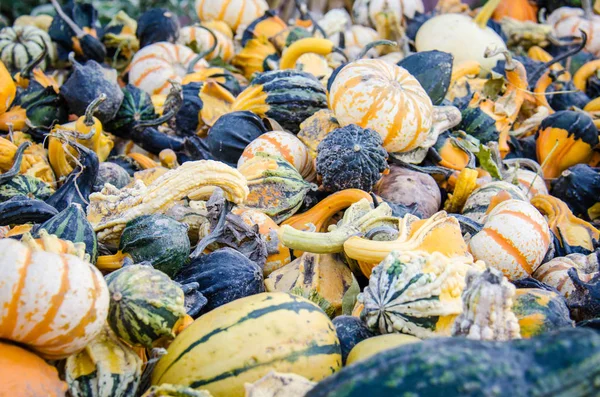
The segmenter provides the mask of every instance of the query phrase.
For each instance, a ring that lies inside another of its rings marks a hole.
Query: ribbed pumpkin
[[[390,2],[386,0],[359,0],[354,2],[352,10],[356,22],[366,26],[370,24],[375,27],[376,25],[378,17],[381,13],[390,13],[397,21],[401,21],[405,17],[413,19],[417,13],[423,14],[425,10],[424,4],[422,0],[399,0]]]
[[[524,201],[511,199],[502,202],[495,207],[489,214],[483,229],[470,239],[469,246],[471,251],[476,259],[484,261],[488,266],[501,270],[509,280],[516,280],[531,275],[541,263],[550,245],[551,236],[548,224],[542,215],[530,204]]]
[[[246,178],[250,192],[244,204],[247,207],[257,209],[268,215],[278,224],[290,217],[300,208],[308,191],[315,188],[315,185],[306,182],[294,167],[282,157],[259,152],[253,158],[247,161],[239,168],[239,172]]]
[[[343,67],[335,77],[329,89],[329,105],[341,126],[356,124],[364,128],[371,128],[381,135],[385,149],[389,152],[405,152],[417,148],[427,139],[433,120],[433,106],[431,100],[418,81],[403,68],[380,60],[363,59],[350,63]]]
[[[554,35],[559,38],[577,35],[580,29],[587,33],[588,37],[585,49],[596,56],[600,54],[600,16],[594,14],[593,9],[585,10],[580,8],[570,7],[560,7],[550,14],[545,22],[552,26]],[[584,3],[585,1],[580,2]]]
[[[60,397],[64,396],[67,390],[67,385],[59,379],[58,372],[55,367],[48,364],[42,359],[36,355],[20,347],[4,342],[0,342],[0,381],[2,385],[1,390],[2,396],[33,396]]]
[[[513,301],[512,310],[519,321],[521,337],[526,338],[530,338],[565,327],[573,327],[573,322],[569,316],[569,311],[565,299],[559,294],[555,292],[534,288],[516,289],[516,295]]]
[[[285,293],[263,293],[235,301],[214,310],[201,317],[182,332],[168,348],[168,353],[160,359],[152,375],[152,384],[159,385],[165,383],[178,384],[208,391],[215,397],[244,397],[244,383],[255,382],[272,370],[285,373],[294,373],[316,382],[337,371],[341,366],[340,345],[331,321],[319,307],[306,299]]]
[[[131,345],[151,348],[153,343],[162,337],[172,338],[175,325],[186,314],[184,306],[184,294],[180,287],[166,275],[150,266],[140,265],[129,265],[110,274],[105,278],[110,292],[110,307],[108,315],[108,322],[112,330],[122,339]]]
[[[232,0],[223,2],[208,0],[196,0],[195,7],[198,17],[202,21],[209,21],[214,20],[223,21],[228,24],[231,29],[235,32],[240,25],[247,25],[267,11],[269,7],[265,0]]]
[[[215,44],[212,36],[205,28],[194,26],[189,26],[181,28],[179,35],[178,43],[186,46],[192,49],[196,52],[203,52],[209,50]],[[233,40],[221,32],[216,30],[212,30],[217,39],[216,47],[212,52],[205,56],[205,59],[210,60],[218,58],[228,62],[232,59],[235,54]]]
[[[533,274],[534,278],[557,289],[563,296],[567,298],[576,291],[573,279],[568,272],[573,272],[582,282],[590,282],[593,278],[598,277],[600,266],[599,255],[595,253],[586,256],[582,254],[577,253],[561,257],[554,258],[538,267],[538,268]]]
[[[512,199],[526,201],[527,199],[525,193],[520,187],[508,182],[502,181],[496,181],[485,184],[473,191],[469,196],[462,210],[463,215],[475,221],[480,222],[484,221],[491,199],[502,191],[506,192]]]
[[[130,83],[151,95],[168,93],[171,85],[168,79],[180,82],[187,72],[189,64],[197,56],[192,50],[182,45],[165,42],[159,42],[147,46],[137,52],[133,58],[129,68],[129,79]],[[201,60],[194,67],[194,71],[198,71],[207,66],[206,62]]]
[[[116,337],[112,331],[106,327],[98,336],[87,345],[83,351],[69,357],[65,363],[65,377],[69,387],[70,394],[74,397],[135,397],[142,371],[142,361],[134,350]]]
[[[304,179],[312,182],[316,177],[316,172],[314,168],[313,160],[309,153],[307,148],[295,135],[282,131],[272,131],[258,137],[247,146],[238,161],[238,169],[246,161],[254,157],[256,152],[264,152],[282,157],[294,166]]]
[[[24,244],[11,239],[1,239],[0,244],[0,278],[4,281],[0,286],[0,304],[4,309],[0,321],[0,338],[11,340],[28,345],[45,357],[54,359],[65,357],[81,350],[99,333],[106,319],[109,301],[107,286],[100,272],[93,266],[71,255],[57,254],[42,251],[34,252]]]
[[[47,32],[33,26],[16,26],[3,28],[0,32],[0,58],[7,68],[15,71],[19,71],[41,54],[45,46],[47,50],[46,56],[38,66],[43,70],[53,62],[56,57],[56,52],[54,46]]]
[[[520,21],[528,21],[537,22],[537,16],[538,8],[533,1],[527,0],[503,0],[496,8],[492,16],[493,20],[500,21],[504,18],[511,18]]]

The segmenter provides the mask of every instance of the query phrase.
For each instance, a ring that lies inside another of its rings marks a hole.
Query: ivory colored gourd
[[[391,14],[399,21],[402,21],[404,16],[411,19],[418,13],[424,14],[425,8],[423,0],[355,0],[352,11],[357,23],[364,25],[368,25],[370,23],[375,27],[377,16],[382,13]]]
[[[196,26],[186,26],[181,29],[177,43],[191,47],[195,43],[198,50],[203,51],[211,48],[214,44],[214,39],[207,30]],[[223,33],[217,30],[212,30],[217,38],[217,44],[215,49],[209,54],[204,59],[211,60],[219,57],[226,62],[228,62],[233,58],[235,51],[233,41]]]
[[[443,14],[434,17],[425,22],[418,31],[415,42],[418,52],[436,50],[451,53],[454,57],[454,67],[468,61],[477,61],[484,69],[492,69],[496,64],[498,60],[502,59],[502,54],[489,58],[485,58],[484,54],[487,48],[506,49],[506,45],[500,36],[489,27],[482,29],[470,16],[459,14]]]
[[[383,146],[389,152],[406,152],[414,149],[426,141],[433,122],[433,106],[429,97],[418,81],[406,69],[381,60],[369,59],[362,59],[345,65],[335,78],[329,93],[329,104],[335,116],[342,127],[351,124],[356,124],[364,128],[370,128],[379,133],[383,140]]]
[[[246,26],[256,19],[263,15],[269,8],[268,3],[264,0],[230,0],[226,1],[210,0],[196,0],[195,7],[198,17],[202,21],[207,21],[216,20],[225,22],[235,32],[239,25]]]
[[[109,302],[108,288],[99,270],[92,265],[72,255],[58,254],[41,251],[34,251],[23,243],[10,239],[2,239],[0,245],[0,305],[3,309],[0,313],[0,338],[24,344],[40,353],[43,357],[51,359],[64,358],[83,349],[100,331],[106,320]]]
[[[420,342],[422,340],[412,335],[408,335],[392,333],[393,334],[385,334],[372,337],[358,343],[350,352],[346,361],[346,366],[366,359],[383,351],[389,350],[402,345]]]
[[[167,94],[171,86],[170,80],[181,82],[186,73],[190,62],[195,58],[196,54],[189,48],[179,44],[174,44],[167,42],[159,42],[146,46],[135,54],[130,65],[129,76],[130,83],[151,95],[162,94]],[[201,60],[194,66],[194,71],[199,71],[203,68],[208,66],[205,60]]]
[[[55,397],[64,396],[67,390],[67,384],[63,382],[59,379],[58,372],[56,368],[48,364],[42,359],[33,353],[20,347],[4,342],[0,342],[0,395],[10,397],[24,396],[41,397]]]
[[[548,18],[546,23],[552,26],[554,36],[560,38],[570,36],[579,36],[580,29],[587,33],[588,37],[585,49],[597,56],[600,55],[600,16],[592,13],[587,18],[585,11],[580,8],[562,7],[555,10]]]
[[[525,201],[511,199],[500,203],[490,212],[483,229],[470,240],[469,247],[475,259],[484,261],[487,265],[502,271],[508,279],[515,280],[530,276],[541,263],[549,247],[551,239],[550,230],[547,222],[537,209]]]

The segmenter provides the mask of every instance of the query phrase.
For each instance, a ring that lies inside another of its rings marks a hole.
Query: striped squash
[[[257,152],[262,152],[283,157],[287,161],[292,164],[305,180],[312,181],[316,180],[316,172],[313,159],[309,153],[307,147],[293,134],[283,131],[271,131],[256,138],[245,148],[237,164],[238,168],[248,160],[254,157]]]
[[[106,320],[109,302],[108,289],[104,280],[98,269],[72,255],[58,254],[40,251],[33,251],[24,244],[11,239],[2,239],[0,244],[0,306],[4,309],[0,315],[0,338],[11,340],[27,345],[38,352],[44,357],[54,359],[66,357],[83,349],[101,330]]]
[[[426,141],[433,122],[433,106],[430,98],[417,80],[404,68],[380,60],[362,59],[348,64],[339,71],[329,89],[329,105],[341,126],[356,124],[364,128],[370,128],[378,132],[382,137],[385,149],[389,152],[405,152],[415,149]]]
[[[7,68],[15,72],[20,70],[41,54],[45,46],[47,49],[47,54],[45,58],[39,65],[42,70],[51,65],[55,58],[55,53],[54,46],[47,32],[33,26],[15,26],[3,28],[0,32],[0,58]]]
[[[196,26],[188,26],[182,28],[177,42],[190,48],[199,53],[209,50],[214,44],[214,39],[207,30]],[[233,40],[218,30],[213,30],[213,32],[217,38],[217,44],[215,49],[210,54],[206,55],[205,59],[210,60],[217,58],[221,58],[223,61],[228,62],[232,59],[235,54]]]
[[[582,282],[587,283],[600,274],[600,265],[599,260],[600,254],[594,253],[587,256],[579,253],[575,253],[562,257],[557,257],[543,264],[533,273],[533,277],[537,280],[556,288],[564,297],[568,298],[576,289],[572,279],[568,273],[571,268],[575,269],[576,274]]]
[[[538,194],[545,195],[549,194],[543,176],[537,174],[536,172],[525,169],[519,169],[515,171],[515,168],[511,168],[505,172],[504,180],[510,183],[515,177],[521,190],[527,194],[527,198],[531,199]]]
[[[484,261],[487,265],[502,271],[508,279],[515,280],[530,276],[541,263],[549,247],[551,236],[547,221],[532,205],[524,201],[511,199],[500,203],[490,212],[483,229],[472,238],[469,243],[470,250],[476,259]]]
[[[177,384],[210,391],[214,397],[244,397],[244,384],[255,382],[272,370],[300,375],[317,382],[341,368],[341,354],[339,341],[332,323],[327,316],[318,306],[303,298],[285,293],[263,293],[234,301],[218,308],[199,318],[181,333],[170,346],[166,355],[161,358],[153,372],[152,383],[158,385],[165,383]]]
[[[79,353],[71,356],[65,361],[65,376],[71,396],[76,397],[135,397],[142,370],[142,361],[133,349],[118,339],[111,330],[105,327],[102,332]]]
[[[168,93],[171,85],[169,80],[181,82],[186,73],[190,62],[195,58],[196,54],[190,49],[182,45],[165,42],[160,42],[149,45],[145,47],[135,54],[130,65],[129,74],[129,79],[130,83],[151,95]],[[198,71],[207,66],[206,62],[202,60],[194,66],[194,71]]]
[[[35,177],[27,175],[17,175],[8,182],[0,186],[0,203],[18,195],[23,195],[27,197],[44,201],[52,195],[54,191],[48,184]]]
[[[267,11],[269,7],[265,0],[227,0],[223,1],[207,0],[196,0],[195,7],[198,17],[202,21],[209,21],[214,20],[223,21],[228,24],[231,29],[235,32],[240,25],[247,25]]]
[[[519,321],[521,338],[529,338],[566,327],[572,327],[574,324],[570,317],[568,308],[565,299],[559,294],[555,292],[536,288],[526,288],[522,289],[517,289],[515,297],[513,301],[512,310]]]
[[[524,191],[520,187],[508,182],[502,181],[496,181],[485,184],[473,191],[468,197],[461,214],[477,222],[482,222],[485,220],[486,214],[492,198],[502,191],[504,191],[509,194],[511,198],[517,200],[528,201]]]
[[[559,38],[564,37],[568,37],[579,34],[579,30],[583,30],[587,33],[588,37],[585,48],[589,52],[597,56],[600,55],[600,16],[596,15],[592,12],[588,16],[586,11],[580,8],[570,7],[560,7],[550,14],[545,22],[552,26],[554,35]]]
[[[162,337],[173,338],[176,324],[186,313],[184,306],[184,294],[180,287],[175,283],[164,273],[149,266],[141,265],[132,265],[121,268],[105,277],[110,293],[110,306],[108,316],[108,322],[111,328],[121,339],[134,346],[140,346],[151,348],[153,343]]]

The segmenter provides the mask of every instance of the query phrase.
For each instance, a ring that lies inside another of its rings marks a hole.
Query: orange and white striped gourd
[[[295,167],[305,180],[312,181],[316,179],[316,172],[313,159],[304,143],[293,134],[283,131],[271,131],[260,136],[251,142],[244,150],[238,162],[238,168],[248,160],[255,157],[256,153],[261,152],[281,156]]]
[[[553,30],[553,35],[556,37],[580,36],[580,30],[586,31],[588,37],[585,49],[597,56],[600,55],[600,16],[594,14],[592,10],[585,10],[581,8],[564,7],[560,7],[550,14],[547,19],[546,23],[552,26]]]
[[[130,83],[151,95],[160,94],[167,94],[171,86],[170,79],[180,83],[186,74],[189,64],[197,55],[189,48],[179,44],[174,44],[166,42],[158,42],[145,47],[135,54],[130,65],[129,76]],[[194,71],[199,71],[209,65],[203,59],[194,66]]]
[[[223,21],[228,24],[233,31],[237,30],[239,26],[245,26],[249,24],[254,20],[263,15],[269,8],[266,0],[196,0],[195,4],[195,8],[200,21],[209,21],[214,20]]]
[[[335,78],[329,93],[329,105],[341,126],[356,124],[364,128],[370,128],[378,132],[382,137],[385,149],[389,152],[406,152],[417,148],[426,141],[433,122],[433,106],[429,97],[418,81],[404,68],[381,60],[371,59],[362,59],[345,65]]]
[[[569,273],[570,269],[574,269],[577,276],[581,281],[587,283],[600,275],[599,268],[598,258],[595,253],[588,255],[576,253],[561,257],[557,257],[541,265],[533,274],[533,278],[557,289],[563,296],[567,298],[577,290]]]
[[[209,50],[214,44],[214,39],[208,31],[198,26],[189,26],[181,28],[179,36],[178,43],[191,48],[194,42],[198,51],[202,51]],[[235,54],[233,40],[220,31],[214,29],[213,32],[217,38],[217,44],[215,49],[205,57],[208,61],[216,58],[220,58],[226,62],[229,62]]]
[[[14,341],[25,345],[37,351],[42,356],[49,359],[57,359],[66,357],[83,349],[101,330],[106,320],[109,302],[109,295],[107,286],[100,271],[92,265],[72,255],[33,250],[23,243],[10,239],[1,239],[0,245],[0,338]]]
[[[489,213],[483,229],[472,238],[469,243],[469,248],[475,259],[484,261],[488,266],[493,267],[503,272],[505,276],[511,280],[515,280],[529,276],[539,267],[549,247],[551,236],[547,221],[537,209],[525,201],[511,199],[499,203]]]

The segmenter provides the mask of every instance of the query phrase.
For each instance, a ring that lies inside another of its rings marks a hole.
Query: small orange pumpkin
[[[493,20],[500,21],[504,18],[507,17],[521,21],[528,21],[537,22],[537,17],[538,7],[528,0],[503,0],[496,8],[492,16]]]

